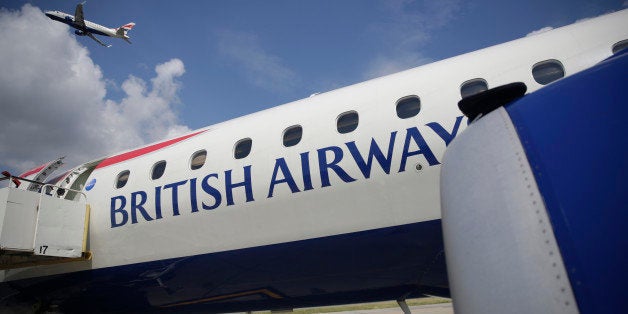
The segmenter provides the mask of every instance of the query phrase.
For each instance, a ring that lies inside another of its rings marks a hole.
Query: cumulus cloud
[[[526,37],[532,36],[535,35],[549,31],[553,29],[555,29],[554,28],[550,26],[547,26],[540,29],[536,30],[535,30],[527,34]]]
[[[404,0],[384,1],[386,13],[390,19],[384,23],[373,25],[369,31],[375,36],[379,37],[386,46],[391,48],[387,53],[376,57],[367,68],[364,74],[364,78],[371,78],[389,74],[427,63],[432,60],[423,55],[420,50],[431,38],[431,32],[443,27],[452,21],[460,9],[459,0],[426,1]]]
[[[80,45],[63,24],[50,22],[40,9],[27,4],[18,11],[0,10],[0,39],[3,43],[0,55],[0,108],[2,119],[0,126],[0,167],[19,172],[61,156],[67,156],[65,162],[71,166],[123,150],[190,131],[179,119],[173,107],[179,103],[177,94],[181,86],[178,80],[185,71],[183,62],[177,58],[155,66],[155,77],[148,82],[131,75],[120,85],[125,95],[119,102],[106,98],[107,88],[111,88],[112,82],[105,78],[99,66],[94,63],[85,47]]]
[[[219,52],[232,61],[243,71],[246,77],[252,84],[269,91],[281,93],[285,93],[290,91],[297,86],[298,78],[296,74],[286,66],[282,64],[281,58],[265,50],[258,38],[254,34],[230,30],[216,31],[216,35]]]

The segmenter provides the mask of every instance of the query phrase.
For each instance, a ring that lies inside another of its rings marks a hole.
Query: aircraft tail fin
[[[133,22],[131,22],[124,25],[123,25],[116,29],[116,33],[118,37],[122,38],[129,43],[131,43],[129,39],[129,36],[127,36],[127,32],[131,30],[135,25],[135,23]]]
[[[118,31],[120,30],[124,30],[125,32],[131,30],[135,25],[135,23],[133,22],[129,22],[131,23],[128,23],[124,25],[119,27],[118,30]]]

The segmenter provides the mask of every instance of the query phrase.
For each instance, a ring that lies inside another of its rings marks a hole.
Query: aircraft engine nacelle
[[[86,33],[80,30],[75,30],[75,34],[79,36],[86,36]]]
[[[443,231],[449,284],[456,313],[608,313],[625,307],[625,282],[628,277],[625,267],[628,255],[625,249],[628,235],[624,224],[628,219],[623,191],[628,190],[628,181],[616,179],[625,176],[627,155],[625,135],[628,128],[621,118],[627,115],[628,92],[625,87],[625,75],[628,71],[628,50],[624,50],[591,68],[565,78],[485,115],[471,124],[449,144],[442,160],[440,187]],[[496,104],[496,99],[482,98],[478,93],[477,103]],[[605,153],[583,153],[583,146],[589,152]]]

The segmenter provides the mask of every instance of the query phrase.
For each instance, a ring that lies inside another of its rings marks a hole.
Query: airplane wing
[[[108,44],[106,44],[104,43],[95,37],[92,33],[86,32],[86,35],[93,39],[93,40],[97,42],[103,46],[104,46],[108,48],[112,46]]]
[[[75,11],[75,18],[74,23],[78,26],[83,29],[85,29],[86,26],[85,26],[83,10],[83,6],[84,2],[82,3],[77,4]]]

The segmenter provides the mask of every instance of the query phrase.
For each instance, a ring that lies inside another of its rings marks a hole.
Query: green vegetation
[[[304,314],[326,313],[347,311],[366,310],[390,308],[398,307],[397,301],[386,301],[384,302],[367,303],[359,304],[355,304],[336,306],[319,307],[311,308],[295,309],[293,313]],[[426,298],[409,299],[405,302],[410,306],[414,306],[445,303],[450,303],[451,299],[435,297],[424,297]],[[264,311],[262,312],[254,312],[257,313],[270,313],[270,311]]]

